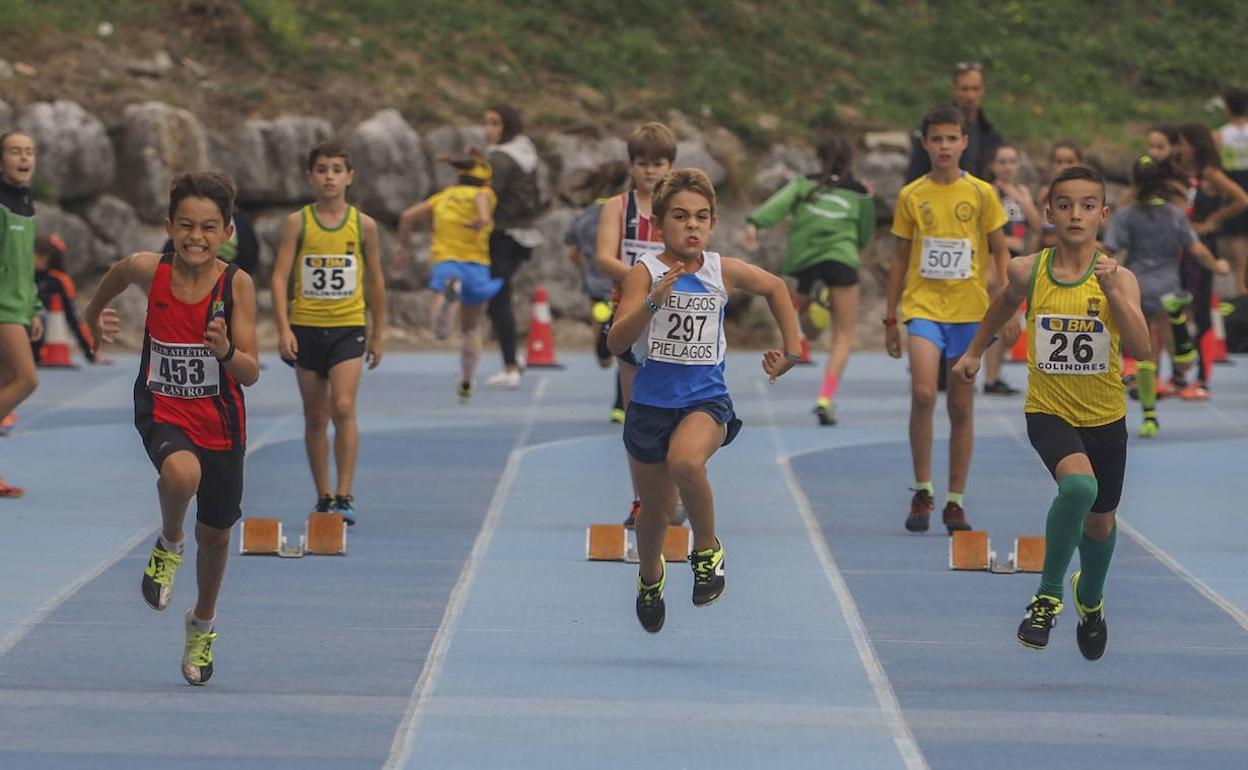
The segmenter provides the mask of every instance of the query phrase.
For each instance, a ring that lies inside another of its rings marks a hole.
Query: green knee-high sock
[[[1105,583],[1116,544],[1117,529],[1116,524],[1106,540],[1099,542],[1084,534],[1079,544],[1081,574],[1078,583],[1080,596],[1076,598],[1084,607],[1093,608],[1101,603]]]
[[[1155,418],[1156,390],[1156,380],[1157,364],[1151,361],[1139,361],[1137,372],[1137,385],[1140,401],[1146,418]]]
[[[1038,595],[1046,595],[1061,599],[1063,595],[1063,580],[1075,551],[1079,545],[1085,518],[1098,495],[1098,483],[1094,476],[1083,474],[1073,474],[1060,479],[1058,493],[1049,510],[1046,523],[1046,545],[1043,571]]]

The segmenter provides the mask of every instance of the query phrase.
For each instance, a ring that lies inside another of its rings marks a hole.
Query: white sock
[[[208,633],[212,631],[215,623],[215,617],[209,620],[202,620],[195,616],[193,609],[189,616],[191,625],[197,632],[204,633]]]
[[[159,541],[161,548],[171,553],[179,555],[183,554],[186,540],[185,541],[185,536],[182,540],[175,542],[168,541],[162,534],[159,538]]]

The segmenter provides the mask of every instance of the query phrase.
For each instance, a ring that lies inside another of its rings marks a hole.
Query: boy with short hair
[[[139,252],[116,263],[101,282],[84,316],[95,341],[111,342],[118,328],[116,313],[105,306],[132,284],[140,286],[148,295],[144,343],[138,379],[135,384],[135,423],[157,472],[162,527],[141,582],[142,597],[153,609],[164,610],[172,599],[175,571],[180,566],[185,542],[183,523],[191,497],[197,498],[196,524],[198,597],[194,608],[187,613],[182,673],[189,685],[205,685],[213,673],[216,604],[228,557],[231,529],[241,516],[246,419],[242,387],[254,384],[260,375],[255,332],[256,298],[252,277],[217,258],[218,249],[230,237],[234,190],[229,180],[217,173],[185,174],[173,180],[166,229],[173,245],[166,253]]]
[[[897,238],[886,293],[886,347],[891,357],[901,357],[901,340],[894,311],[901,303],[902,319],[907,326],[912,395],[909,433],[915,484],[906,529],[912,532],[927,532],[935,498],[930,469],[938,372],[942,356],[951,363],[964,353],[989,303],[990,290],[1003,282],[1010,252],[1003,231],[1007,216],[992,186],[959,168],[959,160],[968,143],[963,113],[952,106],[937,106],[924,115],[921,143],[931,162],[931,171],[902,188],[897,200],[892,231]],[[949,382],[947,405],[951,424],[948,495],[941,519],[949,532],[972,529],[966,519],[963,496],[971,458],[973,438],[973,384]],[[1017,337],[1017,327],[1004,332],[1007,344]]]
[[[286,218],[273,270],[271,284],[281,358],[295,367],[305,415],[305,445],[317,496],[316,511],[338,511],[349,526],[355,523],[352,489],[359,444],[356,402],[364,358],[372,370],[381,361],[385,323],[385,293],[377,223],[345,200],[354,176],[348,149],[334,139],[314,146],[309,153],[306,173],[317,199]],[[332,418],[335,430],[334,443],[337,485],[330,489],[328,425]],[[294,277],[293,295],[287,308],[287,289],[293,267]],[[366,339],[366,314],[372,318]]]
[[[620,298],[620,287],[634,265],[643,255],[658,256],[664,248],[660,232],[651,217],[651,200],[655,187],[673,167],[677,149],[676,137],[669,128],[660,122],[650,122],[637,127],[628,136],[629,171],[634,187],[604,203],[599,216],[596,253],[596,263],[600,271],[613,279],[616,285],[613,295],[613,304],[617,311]],[[627,410],[637,369],[637,361],[628,350],[618,356],[618,392],[620,399],[616,409]],[[633,527],[640,505],[634,479],[634,497],[624,526]]]
[[[1127,440],[1125,399],[1120,380],[1120,352],[1145,361],[1150,355],[1149,329],[1141,309],[1139,285],[1134,275],[1098,250],[1097,233],[1108,217],[1103,177],[1087,167],[1073,167],[1060,173],[1049,187],[1047,202],[1048,220],[1054,224],[1058,245],[1009,263],[1007,287],[995,297],[964,356],[953,367],[949,382],[973,383],[986,346],[1023,300],[1027,300],[1029,382],[1025,407],[1028,437],[1059,487],[1047,514],[1045,559],[1041,581],[1016,635],[1022,645],[1043,649],[1063,605],[1063,578],[1076,549],[1080,552],[1081,568],[1070,579],[1079,621],[1075,636],[1083,657],[1095,661],[1103,655],[1107,642],[1103,590],[1116,540],[1115,518],[1125,472]]]

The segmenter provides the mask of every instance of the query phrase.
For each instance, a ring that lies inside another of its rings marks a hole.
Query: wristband
[[[660,311],[660,307],[651,297],[647,296],[645,300],[645,306],[652,315]]]
[[[889,327],[897,325],[897,317],[887,317],[882,320],[884,326]]]
[[[799,354],[795,354],[788,352],[784,352],[783,357],[788,361],[795,364],[801,363],[803,357]]]
[[[227,363],[232,360],[235,354],[236,350],[235,344],[231,342],[230,346],[227,352],[224,356],[218,358],[219,363],[223,364]]]

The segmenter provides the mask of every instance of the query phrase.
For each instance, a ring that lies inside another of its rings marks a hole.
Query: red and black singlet
[[[643,214],[637,202],[635,190],[630,190],[621,194],[621,237],[616,257],[631,268],[643,254],[659,255],[664,251],[664,244],[658,229],[653,224],[649,216]],[[621,295],[621,288],[617,285],[613,290],[613,304],[618,306]]]
[[[184,431],[193,444],[204,449],[222,451],[245,446],[245,407],[241,386],[216,359],[203,343],[205,329],[214,316],[221,315],[229,322],[233,308],[232,281],[238,266],[230,265],[224,270],[209,293],[193,304],[180,301],[172,291],[172,253],[166,253],[157,267],[150,286],[142,358],[135,386],[135,425],[144,434],[152,423],[172,425]]]

